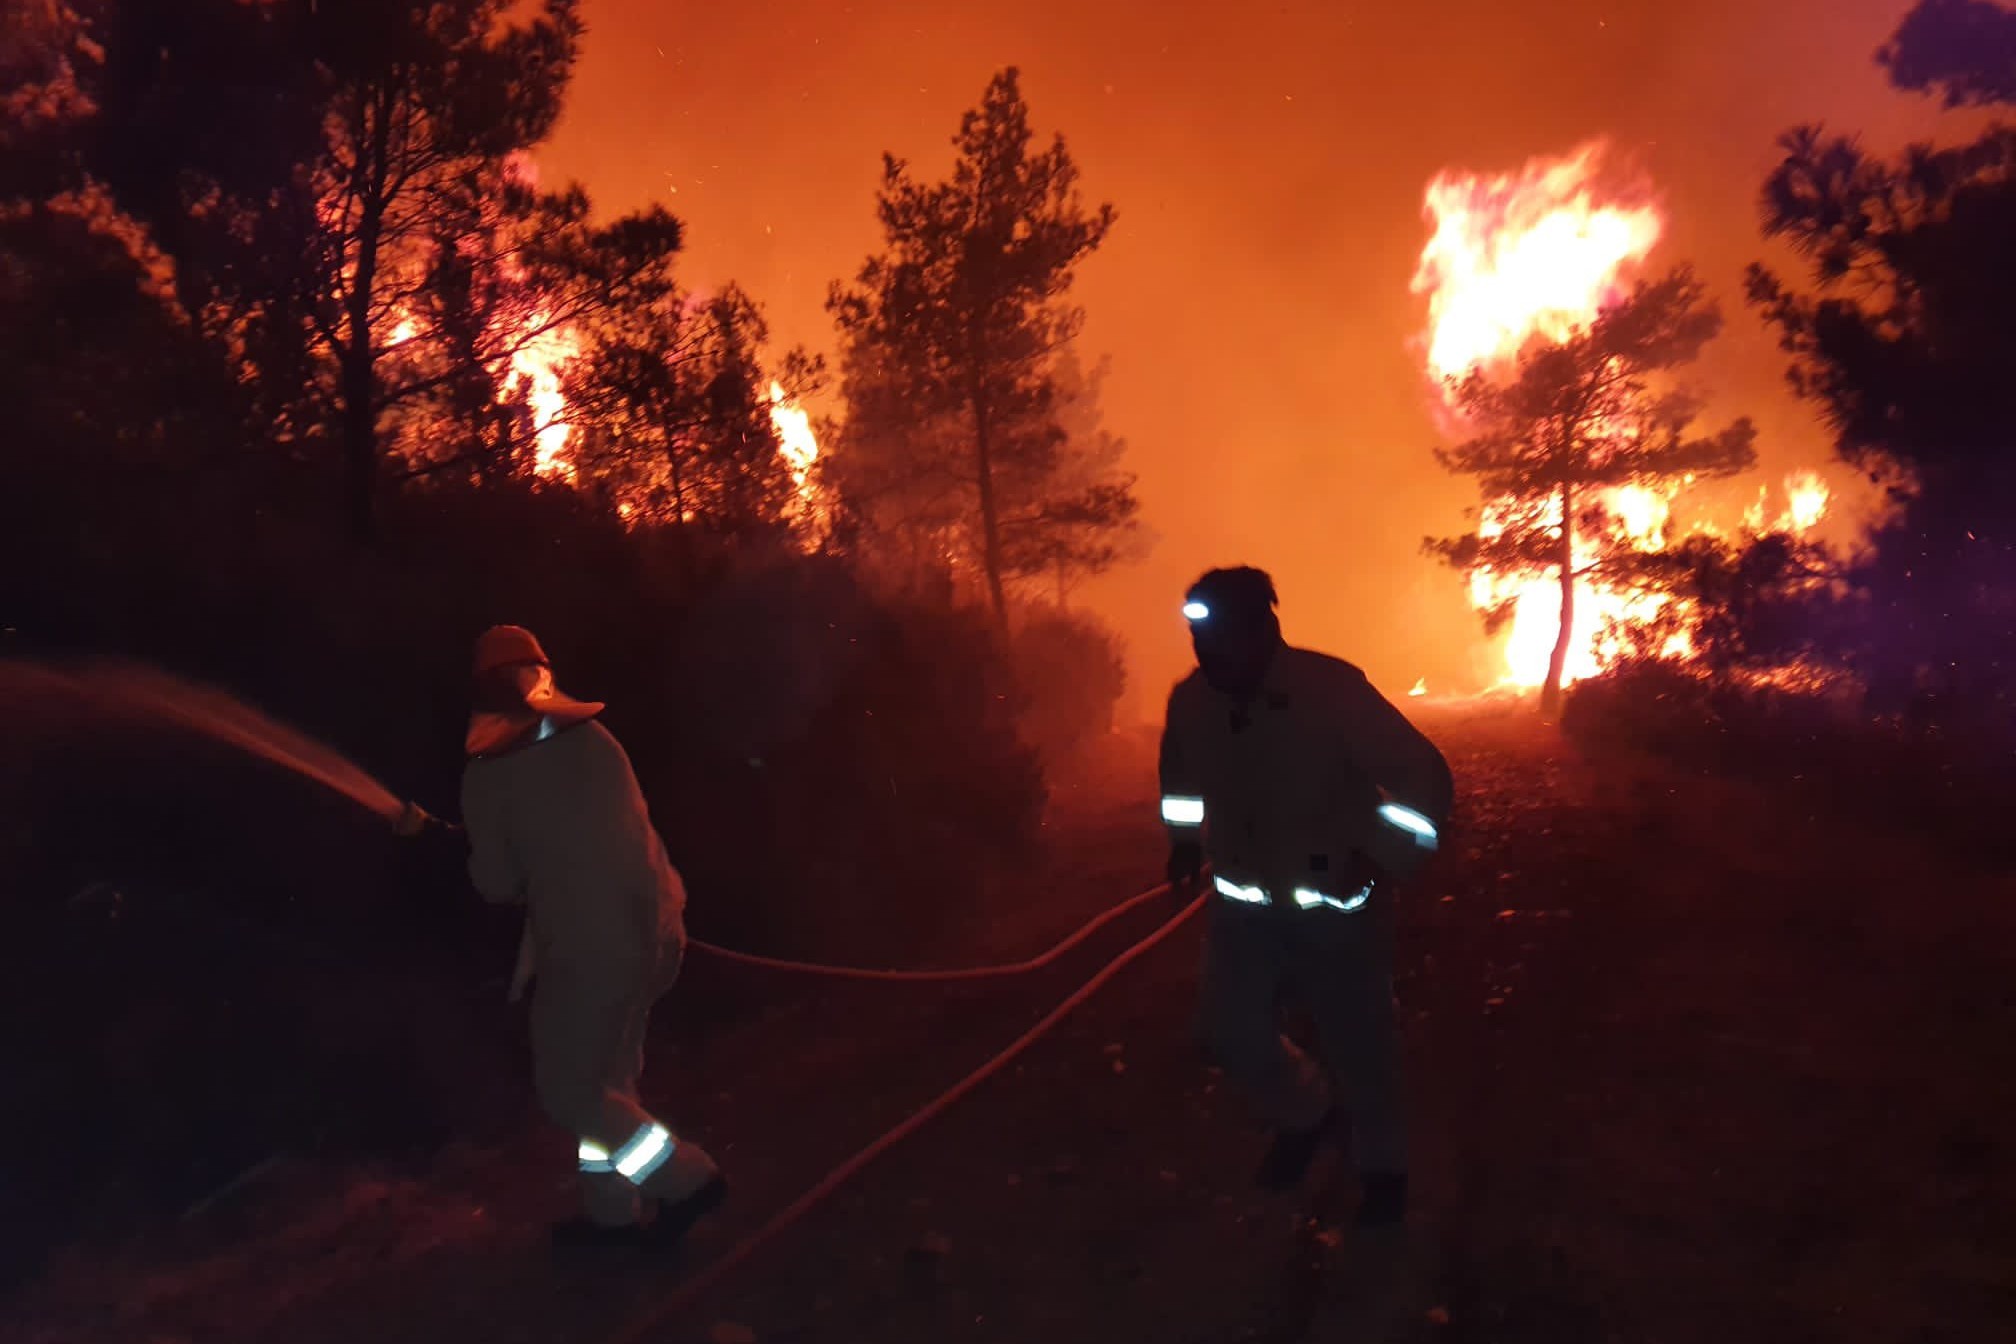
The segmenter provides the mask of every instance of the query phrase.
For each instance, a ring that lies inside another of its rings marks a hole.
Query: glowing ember
[[[1426,207],[1436,226],[1413,281],[1414,292],[1429,294],[1430,326],[1427,349],[1428,368],[1438,378],[1460,377],[1474,368],[1507,362],[1535,335],[1557,342],[1588,322],[1620,291],[1620,272],[1649,253],[1663,229],[1656,206],[1598,201],[1594,176],[1603,145],[1596,141],[1561,159],[1534,159],[1518,172],[1492,177],[1440,173],[1428,188]]]

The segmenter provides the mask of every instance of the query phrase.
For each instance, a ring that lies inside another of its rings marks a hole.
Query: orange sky
[[[698,288],[736,279],[765,304],[779,346],[830,344],[824,293],[878,244],[872,199],[885,149],[936,173],[950,162],[949,136],[997,66],[1019,64],[1039,135],[1063,131],[1081,167],[1087,197],[1116,204],[1121,221],[1081,277],[1086,354],[1112,356],[1106,419],[1127,440],[1147,523],[1160,539],[1148,561],[1100,581],[1086,599],[1129,639],[1137,713],[1153,713],[1189,655],[1177,608],[1186,582],[1215,563],[1259,563],[1277,574],[1289,638],[1359,662],[1391,694],[1425,675],[1434,689],[1472,690],[1497,670],[1457,577],[1418,556],[1423,534],[1462,530],[1473,487],[1439,472],[1415,339],[1425,311],[1408,287],[1426,231],[1420,207],[1427,182],[1442,167],[1497,171],[1605,134],[1651,175],[1671,217],[1654,265],[1691,259],[1724,302],[1729,330],[1700,371],[1727,414],[1757,418],[1766,476],[1827,459],[1813,418],[1781,390],[1782,358],[1740,299],[1741,268],[1759,255],[1754,203],[1780,130],[1820,118],[1886,145],[1938,125],[1932,106],[1889,92],[1871,58],[1909,0],[1449,0],[1380,4],[1330,0],[1241,7],[1133,0],[1022,0],[1018,4],[586,1],[589,34],[564,123],[540,159],[550,178],[579,178],[609,213],[661,199],[689,225],[687,277]]]

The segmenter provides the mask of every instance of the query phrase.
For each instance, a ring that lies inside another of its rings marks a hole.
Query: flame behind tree
[[[372,529],[386,449],[380,417],[425,389],[469,381],[470,362],[454,358],[450,331],[426,328],[400,348],[409,367],[437,354],[449,367],[403,379],[380,370],[386,332],[421,309],[442,270],[484,269],[478,256],[499,238],[485,208],[507,157],[542,140],[555,122],[581,33],[575,0],[540,0],[529,22],[510,24],[510,0],[449,0],[422,9],[372,2],[314,8],[307,20],[315,56],[311,77],[325,89],[324,143],[310,175],[316,197],[314,330],[334,363],[333,399],[352,524],[363,533]],[[514,193],[505,208],[532,211],[534,202]],[[481,283],[467,286],[472,301],[480,298]],[[475,330],[494,333],[500,324],[487,321]]]
[[[552,457],[566,431],[553,425],[553,378],[568,329],[608,305],[645,301],[667,284],[680,228],[662,208],[595,224],[582,191],[541,191],[523,157],[555,123],[580,39],[577,0],[439,0],[435,3],[192,0],[184,6],[132,6],[115,30],[122,57],[119,80],[106,82],[98,142],[122,148],[93,161],[112,192],[166,250],[176,277],[173,299],[202,333],[230,352],[240,383],[259,405],[262,427],[292,461],[339,476],[352,530],[368,535],[385,485],[413,474],[510,474]]]
[[[772,380],[758,358],[768,333],[758,308],[744,293],[731,287],[702,302],[671,294],[653,305],[616,310],[583,330],[580,355],[566,364],[562,388],[568,423],[579,428],[573,464],[587,481],[622,506],[627,519],[666,526],[689,550],[698,532],[721,537],[775,535],[804,520],[810,468],[817,449],[779,413],[790,402],[785,383],[802,384],[816,375],[817,364],[794,352],[784,360],[783,381]]]
[[[1559,585],[1559,619],[1542,694],[1543,713],[1556,713],[1575,628],[1577,585],[1601,575],[1629,520],[1605,502],[1601,492],[1733,474],[1754,464],[1754,430],[1746,419],[1707,437],[1695,434],[1696,404],[1683,393],[1661,390],[1654,381],[1693,361],[1719,330],[1721,318],[1690,271],[1682,267],[1656,281],[1639,283],[1625,299],[1605,309],[1592,324],[1557,344],[1535,343],[1519,356],[1514,376],[1503,382],[1478,369],[1451,386],[1452,399],[1473,437],[1436,455],[1446,470],[1476,477],[1485,498],[1494,501],[1487,525],[1471,536],[1428,540],[1427,550],[1467,573],[1550,574]],[[1487,610],[1487,621],[1500,622],[1514,614],[1508,603]]]

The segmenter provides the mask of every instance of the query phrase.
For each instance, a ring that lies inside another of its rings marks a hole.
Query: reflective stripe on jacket
[[[1356,850],[1396,877],[1413,872],[1433,849],[1453,804],[1453,777],[1440,751],[1351,664],[1319,653],[1283,645],[1256,695],[1243,703],[1212,688],[1199,670],[1177,684],[1170,696],[1160,754],[1163,816],[1174,841],[1201,835],[1206,853],[1219,877],[1272,892],[1329,891]]]

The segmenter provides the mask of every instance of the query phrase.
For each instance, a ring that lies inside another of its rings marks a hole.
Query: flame
[[[567,452],[573,431],[566,419],[567,404],[559,370],[580,352],[579,341],[564,327],[547,327],[547,315],[534,313],[525,329],[533,334],[513,352],[504,388],[507,393],[522,390],[532,414],[535,445],[534,473],[571,482],[575,479],[575,468]]]
[[[1602,502],[1617,524],[1619,532],[1643,550],[1655,552],[1664,550],[1666,542],[1666,526],[1670,516],[1670,500],[1666,495],[1650,487],[1637,485],[1629,485],[1605,493]]]
[[[1809,531],[1827,516],[1831,500],[1831,490],[1815,471],[1799,470],[1784,476],[1782,486],[1785,497],[1785,508],[1774,519],[1769,510],[1769,487],[1760,485],[1757,500],[1745,511],[1744,524],[1749,531],[1757,533],[1772,531],[1801,535]]]
[[[801,500],[809,504],[812,498],[809,485],[809,474],[819,455],[819,448],[810,424],[809,414],[788,399],[782,385],[774,380],[769,384],[770,418],[779,442],[779,450],[789,464],[794,483]]]
[[[1505,364],[1536,336],[1557,342],[1588,323],[1620,290],[1620,275],[1627,266],[1643,259],[1659,239],[1664,224],[1655,205],[1598,202],[1594,173],[1605,146],[1599,141],[1585,144],[1564,158],[1531,160],[1518,172],[1495,176],[1440,173],[1427,188],[1426,211],[1436,225],[1412,283],[1413,292],[1429,294],[1428,370],[1438,379],[1459,378],[1475,368]]]
[[[1500,684],[1530,690],[1545,685],[1560,621],[1561,588],[1558,575],[1506,575],[1479,568],[1469,576],[1472,606],[1482,610],[1510,604],[1512,612]],[[1562,675],[1562,685],[1597,675],[1607,663],[1626,651],[1622,627],[1642,626],[1664,615],[1672,598],[1621,589],[1585,578],[1577,581],[1569,648]],[[1627,486],[1602,493],[1602,503],[1610,518],[1610,535],[1649,553],[1664,550],[1671,502],[1660,490],[1643,486]],[[1504,532],[1507,506],[1502,502],[1485,507],[1478,533],[1487,540]],[[1578,533],[1573,561],[1578,571],[1598,559],[1599,538]],[[1682,621],[1682,629],[1666,639],[1659,652],[1666,657],[1685,657],[1693,651]],[[1559,527],[1560,502],[1551,500],[1542,511],[1541,525]]]
[[[1425,678],[1420,678],[1407,693],[1411,697],[1425,697],[1428,693],[1427,684]]]
[[[822,543],[827,517],[810,474],[819,457],[819,447],[807,412],[790,399],[781,383],[773,380],[769,385],[770,417],[778,441],[780,454],[788,463],[796,494],[788,519],[802,529],[803,542],[808,549],[816,549]]]
[[[1831,498],[1831,490],[1815,471],[1797,471],[1785,477],[1785,488],[1788,498],[1788,507],[1780,525],[1786,530],[1797,534],[1807,532],[1826,517]]]

